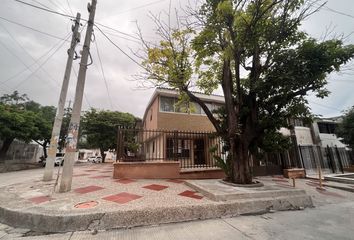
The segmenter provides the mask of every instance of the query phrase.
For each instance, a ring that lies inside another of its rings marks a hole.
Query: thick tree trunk
[[[233,182],[239,184],[251,184],[252,182],[252,175],[250,166],[249,162],[250,160],[248,152],[248,145],[243,140],[235,139],[230,143],[231,147],[230,151],[232,158],[231,160],[233,164],[233,176],[231,177],[232,181]]]
[[[102,148],[100,148],[100,151],[102,159],[102,163],[106,162],[105,161],[106,154],[104,153],[104,149]]]
[[[46,160],[47,157],[47,146],[49,142],[50,141],[45,140],[43,143],[42,148],[43,146],[43,153]]]
[[[0,161],[2,161],[6,160],[6,155],[9,148],[14,139],[12,138],[6,138],[6,140],[5,138],[2,146],[0,150]]]

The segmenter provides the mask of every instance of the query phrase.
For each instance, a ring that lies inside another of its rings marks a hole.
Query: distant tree
[[[289,127],[287,120],[291,118],[308,118],[310,113],[306,96],[311,91],[321,98],[329,94],[325,87],[327,83],[326,76],[334,71],[339,71],[341,66],[354,57],[354,45],[344,46],[341,40],[335,39],[321,42],[309,37],[306,33],[299,29],[302,21],[318,9],[313,8],[317,0],[205,0],[197,11],[192,12],[194,18],[189,20],[195,24],[184,26],[180,23],[175,29],[158,17],[154,18],[157,28],[157,33],[161,38],[158,44],[152,44],[142,38],[142,42],[145,49],[144,54],[138,52],[145,70],[144,79],[158,86],[168,86],[179,91],[182,98],[198,103],[226,144],[225,150],[229,151],[230,181],[241,184],[252,184],[251,155],[256,155],[259,148],[266,147],[268,139],[284,140],[273,134],[281,127]],[[213,113],[204,102],[192,90],[197,89],[209,95],[219,87],[222,89],[225,102],[224,107]]]
[[[117,132],[118,126],[134,127],[136,119],[132,114],[119,112],[115,111],[100,111],[93,108],[85,113],[82,119],[82,129],[81,138],[85,141],[80,145],[84,144],[84,146],[91,148],[99,148],[102,157],[103,163],[105,160],[105,156],[104,152],[111,149],[116,149],[117,139]]]
[[[35,141],[43,147],[44,157],[47,157],[46,147],[50,141],[51,131],[56,109],[52,106],[43,106],[29,99],[25,94],[21,95],[16,91],[11,94],[6,94],[0,97],[0,139],[4,142],[0,150],[0,159],[4,159],[9,148],[14,139],[21,140],[25,142]]]
[[[343,118],[343,120],[338,126],[336,130],[336,134],[344,139],[342,141],[350,146],[350,148],[354,150],[354,106],[346,112]]]
[[[25,110],[30,111],[31,111],[37,114],[36,122],[35,123],[38,129],[38,134],[32,136],[32,140],[39,144],[43,148],[43,152],[44,158],[47,158],[47,147],[50,142],[52,129],[56,112],[56,108],[53,106],[42,106],[39,104],[33,101],[29,101],[24,104]]]

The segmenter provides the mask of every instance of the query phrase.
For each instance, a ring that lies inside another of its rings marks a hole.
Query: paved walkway
[[[72,191],[65,193],[60,193],[54,191],[55,181],[43,182],[39,175],[35,179],[37,180],[9,186],[5,189],[9,192],[18,194],[25,206],[35,205],[40,206],[49,210],[58,210],[79,212],[92,210],[94,212],[107,209],[111,210],[118,209],[135,209],[143,207],[160,207],[174,205],[188,205],[196,203],[200,204],[212,202],[185,185],[183,180],[154,180],[112,179],[113,168],[112,164],[91,164],[93,165],[79,166],[74,168]]]
[[[263,239],[350,239],[353,235],[354,193],[328,188],[321,190],[317,189],[318,184],[316,180],[302,179],[296,181],[297,188],[304,189],[312,198],[317,207],[313,209],[306,209],[302,211],[280,212],[258,216],[253,216],[199,221],[140,228],[96,232],[86,231],[72,232],[61,234],[50,235],[50,239],[168,239]],[[208,204],[213,202],[186,186],[182,181],[160,180],[143,180],[123,179],[117,180],[112,178],[112,166],[107,164],[94,164],[85,166],[76,166],[74,172],[73,191],[65,194],[52,193],[54,182],[44,183],[40,181],[41,174],[35,173],[24,189],[16,189],[23,192],[22,196],[22,203],[32,205],[34,210],[44,205],[54,210],[74,212],[87,211],[103,208],[109,210],[122,208],[126,209],[144,207],[148,204],[153,208],[176,204],[190,206]],[[0,239],[49,239],[47,235],[41,236],[26,229],[15,229],[0,223]],[[260,180],[274,184],[286,189],[291,189],[291,182],[279,176],[259,178]],[[16,178],[17,174],[24,175],[33,170],[14,172],[6,177]],[[23,188],[23,184],[7,185],[7,189]],[[0,180],[4,176],[0,174]]]

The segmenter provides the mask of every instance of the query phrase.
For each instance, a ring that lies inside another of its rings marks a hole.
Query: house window
[[[320,133],[330,134],[334,134],[335,133],[336,125],[338,124],[334,123],[331,123],[319,122],[317,123],[318,127]]]
[[[202,112],[202,110],[199,104],[194,102],[191,102],[190,105],[190,113],[195,114],[201,114]]]
[[[174,112],[174,98],[166,97],[160,97],[160,110],[164,112]]]

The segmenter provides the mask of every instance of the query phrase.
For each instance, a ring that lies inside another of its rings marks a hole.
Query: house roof
[[[149,101],[144,113],[143,120],[144,121],[148,110],[157,97],[158,96],[174,97],[178,97],[179,96],[179,92],[177,90],[170,88],[169,88],[160,87],[156,88],[152,96]],[[193,91],[193,94],[195,94],[195,96],[206,102],[218,103],[223,104],[225,101],[223,96],[219,95],[211,94],[209,95],[198,92]]]

